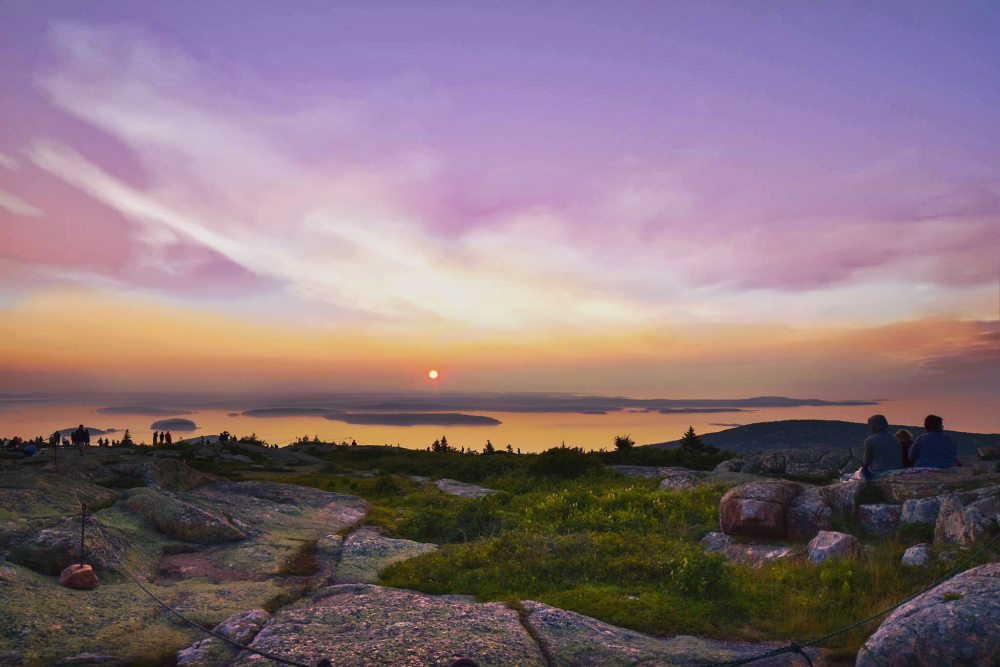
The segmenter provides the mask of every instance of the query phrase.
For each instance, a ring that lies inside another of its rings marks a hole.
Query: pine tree
[[[630,435],[617,435],[614,440],[614,445],[617,451],[624,453],[632,449],[636,442],[630,438]]]
[[[496,451],[490,440],[488,439],[483,449],[483,454],[488,455],[493,455]]]
[[[120,444],[124,447],[130,447],[134,445],[129,429],[126,429]]]
[[[681,446],[693,450],[702,449],[705,445],[696,434],[693,426],[689,426],[689,429],[684,434],[680,442]]]
[[[441,452],[447,452],[451,451],[451,449],[446,438],[446,436],[442,436],[440,443],[441,448]]]

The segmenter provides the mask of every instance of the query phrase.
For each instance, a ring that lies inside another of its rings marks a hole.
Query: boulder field
[[[0,648],[1,665],[70,664],[124,665],[175,662],[186,667],[263,664],[269,662],[179,622],[148,598],[129,578],[131,574],[174,609],[233,642],[311,664],[325,656],[338,665],[363,665],[385,660],[394,665],[448,664],[461,655],[483,665],[575,665],[686,664],[741,658],[771,649],[774,645],[716,641],[692,637],[656,638],[534,602],[481,603],[464,596],[424,594],[374,585],[380,571],[392,563],[436,550],[436,545],[391,538],[372,528],[358,527],[370,508],[363,499],[304,487],[261,481],[220,481],[193,470],[171,456],[119,461],[120,457],[99,453],[73,462],[71,468],[38,468],[0,473],[0,490],[14,508],[37,507],[39,515],[0,513],[0,593],[4,601]],[[62,587],[57,577],[79,559],[77,506],[82,497],[90,502],[84,558],[101,576],[99,587],[78,591],[68,585],[91,586],[74,571]],[[440,491],[476,497],[492,491],[445,480]],[[763,664],[792,666],[794,659],[786,656]]]
[[[907,526],[933,528],[933,544],[916,541],[901,557],[903,567],[923,567],[937,555],[955,561],[1000,533],[1000,475],[971,468],[944,470],[908,470],[870,482],[849,480],[816,487],[800,481],[811,476],[793,468],[795,480],[780,477],[789,473],[788,459],[773,453],[723,462],[711,473],[692,473],[704,483],[727,480],[750,470],[770,472],[774,477],[755,476],[728,489],[719,503],[719,531],[707,533],[700,543],[706,551],[717,553],[740,565],[759,567],[780,558],[806,558],[814,562],[861,558],[866,550],[863,540],[885,540]],[[857,667],[894,667],[954,665],[1000,665],[996,647],[1000,641],[1000,563],[988,563],[955,576],[895,610],[868,640],[857,656]],[[684,475],[683,469],[619,466],[618,472],[629,476],[661,479],[666,489],[671,479]],[[856,526],[857,535],[833,530],[834,524]],[[812,452],[802,455],[809,461],[835,460]],[[998,456],[990,448],[979,458]]]
[[[943,551],[942,557],[958,558],[963,555],[954,549],[972,550],[1000,532],[1000,482],[996,475],[953,470],[949,471],[910,471],[871,482],[847,481],[816,488],[786,479],[764,479],[730,488],[720,500],[720,532],[708,533],[701,543],[706,550],[721,553],[734,562],[758,567],[777,558],[795,557],[803,552],[795,543],[809,538],[805,553],[812,562],[861,558],[865,548],[859,539],[886,539],[905,525],[934,525],[934,545]],[[1000,639],[1000,563],[990,563],[959,574],[896,609],[862,647],[857,657],[857,667],[911,667],[947,665],[1000,665],[996,647]],[[906,549],[900,564],[910,567],[922,567],[932,559],[930,544],[918,543]],[[859,536],[829,529],[833,517],[861,526]],[[878,495],[891,502],[861,503],[863,495]],[[781,543],[746,542],[760,538]]]
[[[784,644],[726,642],[694,637],[654,637],[532,601],[482,603],[466,596],[429,594],[377,586],[379,572],[392,563],[434,551],[438,546],[393,538],[362,524],[370,508],[364,500],[353,496],[267,481],[223,481],[195,471],[177,459],[102,452],[62,465],[0,472],[0,665],[93,664],[176,664],[188,667],[263,665],[269,661],[180,623],[142,593],[129,577],[134,576],[174,609],[238,644],[312,665],[325,658],[337,665],[446,665],[463,656],[483,665],[694,665],[747,658]],[[707,534],[702,545],[739,563],[755,566],[779,558],[842,559],[864,554],[863,540],[881,540],[907,525],[934,526],[934,544],[913,544],[902,564],[918,568],[941,550],[974,546],[996,533],[1000,509],[1000,476],[974,475],[971,471],[900,475],[899,479],[811,486],[798,469],[794,481],[747,473],[743,461],[708,473],[672,468],[618,471],[659,479],[666,494],[707,483],[734,484],[719,502],[720,531]],[[960,574],[897,609],[869,639],[857,658],[858,665],[996,664],[993,650],[1000,638],[1000,565],[993,563]],[[57,576],[80,559],[78,537],[80,502],[89,504],[84,555],[101,584],[89,591],[60,586]],[[430,488],[475,498],[493,491],[441,479]],[[802,665],[801,655],[786,653],[753,665]],[[832,529],[846,521],[857,527],[856,536]],[[806,649],[811,659],[823,665],[823,651]]]

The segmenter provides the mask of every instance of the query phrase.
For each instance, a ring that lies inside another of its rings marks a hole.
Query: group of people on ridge
[[[893,435],[889,431],[889,423],[884,415],[873,415],[867,420],[871,435],[863,442],[862,465],[859,471],[861,477],[868,479],[882,476],[891,471],[906,468],[948,468],[962,465],[957,456],[957,446],[949,435],[943,432],[943,419],[935,415],[928,415],[924,421],[925,432],[914,440],[911,432],[902,428]]]
[[[153,436],[153,445],[162,444],[172,444],[172,434],[168,431],[161,432],[157,431],[154,431]]]

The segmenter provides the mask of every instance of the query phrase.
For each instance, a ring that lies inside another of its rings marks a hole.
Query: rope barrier
[[[222,634],[206,628],[174,609],[148,589],[139,579],[124,563],[120,556],[112,547],[98,527],[99,537],[113,560],[121,567],[123,571],[142,591],[159,605],[172,614],[199,631],[205,634],[220,640],[242,651],[246,651],[277,663],[294,667],[313,667],[315,666],[288,659],[244,645]]]

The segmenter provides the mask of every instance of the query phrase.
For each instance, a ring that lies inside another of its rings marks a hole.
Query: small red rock
[[[64,569],[60,574],[59,583],[64,586],[71,588],[85,590],[90,590],[96,588],[99,584],[99,579],[91,566],[87,564],[72,564]]]

